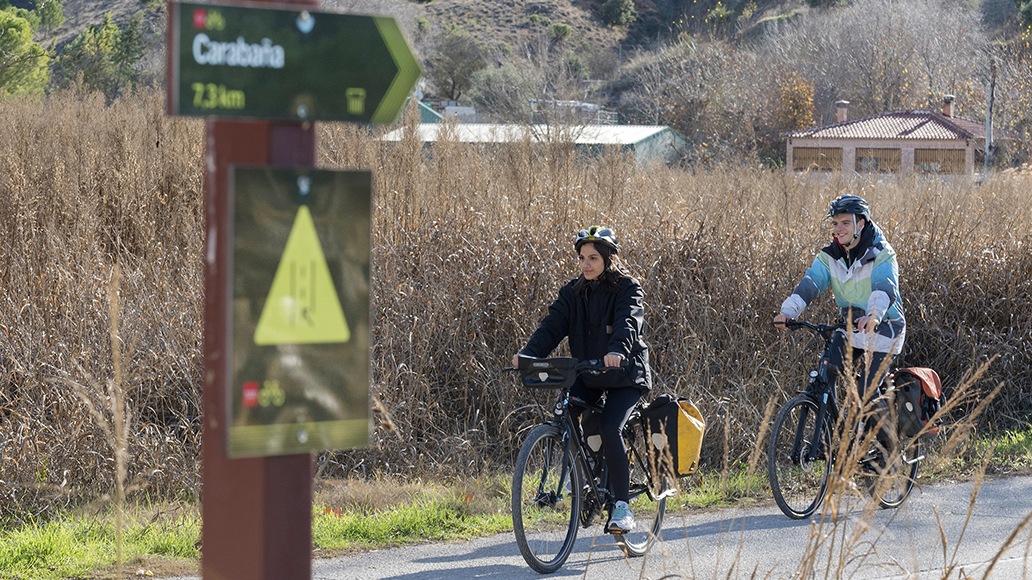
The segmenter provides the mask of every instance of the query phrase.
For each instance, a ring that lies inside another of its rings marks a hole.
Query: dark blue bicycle
[[[569,388],[580,373],[600,373],[612,369],[597,361],[578,362],[575,358],[558,357],[541,359],[521,356],[516,370],[520,371],[522,385],[532,389],[553,389],[558,391],[549,421],[534,428],[523,443],[515,463],[512,487],[512,514],[516,541],[522,555],[531,568],[541,573],[551,573],[560,568],[572,552],[579,527],[588,528],[602,517],[611,517],[614,501],[600,444],[596,446],[590,434],[586,435],[570,413],[570,405],[585,407],[584,415],[601,411],[601,407],[591,405],[569,396]],[[643,556],[661,531],[667,496],[677,491],[665,477],[653,477],[656,453],[651,451],[645,427],[640,417],[641,401],[622,431],[630,462],[630,501],[639,525],[631,532],[612,534],[627,556]]]
[[[781,510],[790,518],[799,519],[812,515],[821,504],[827,492],[829,475],[835,463],[838,446],[834,436],[840,415],[834,383],[828,380],[827,369],[833,334],[847,331],[847,324],[842,321],[832,325],[816,324],[790,319],[784,325],[790,330],[806,328],[824,340],[825,346],[816,369],[810,372],[808,385],[782,407],[773,424],[768,447],[768,476],[774,498]],[[896,450],[883,450],[873,441],[865,451],[854,450],[854,446],[865,440],[863,427],[858,424],[844,428],[850,437],[849,456],[856,456],[857,468],[852,471],[883,508],[896,508],[908,497],[915,484],[919,462],[923,457],[921,439],[898,436]],[[878,395],[884,395],[892,391],[891,375]]]

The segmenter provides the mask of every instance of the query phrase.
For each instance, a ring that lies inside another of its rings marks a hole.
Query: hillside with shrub
[[[902,3],[885,0],[745,0],[726,4],[719,0],[496,0],[477,2],[470,0],[326,0],[324,10],[394,15],[402,25],[426,71],[420,91],[427,101],[451,101],[475,107],[482,122],[558,121],[533,110],[535,102],[580,101],[604,106],[623,123],[670,125],[693,143],[683,162],[693,165],[735,162],[746,159],[774,166],[784,163],[784,132],[833,121],[835,101],[849,100],[852,119],[896,109],[939,109],[944,95],[955,95],[958,116],[984,123],[990,87],[994,88],[993,124],[1001,138],[995,161],[1000,169],[1028,162],[1032,117],[1032,21],[1027,0],[918,0]],[[0,11],[14,34],[4,36],[5,51],[0,59],[0,94],[46,94],[72,87],[103,92],[109,103],[135,88],[163,81],[164,3],[150,1],[17,0],[20,4]]]

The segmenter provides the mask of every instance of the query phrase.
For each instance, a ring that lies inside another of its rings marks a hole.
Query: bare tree
[[[846,8],[813,11],[790,23],[772,26],[764,42],[764,50],[769,58],[768,65],[775,70],[795,69],[815,83],[815,101],[824,104],[826,113],[831,114],[831,104],[838,99],[847,98],[860,113],[874,113],[892,109],[923,107],[935,102],[945,93],[961,95],[979,51],[985,40],[979,29],[978,14],[965,4],[951,0],[918,0],[903,2],[892,0],[858,0]]]
[[[556,107],[556,102],[584,100],[586,93],[583,83],[585,72],[579,60],[562,42],[558,42],[545,33],[523,43],[509,53],[494,52],[489,60],[497,64],[479,71],[472,77],[469,95],[475,106],[493,120],[506,122],[579,123],[579,119],[571,118],[569,107]]]

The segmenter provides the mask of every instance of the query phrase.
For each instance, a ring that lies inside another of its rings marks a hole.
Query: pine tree
[[[2,9],[0,13],[0,29],[3,33],[0,37],[0,95],[29,94],[42,94],[50,79],[49,67],[50,61],[48,53],[32,39],[35,28],[31,22],[17,13],[17,9]]]

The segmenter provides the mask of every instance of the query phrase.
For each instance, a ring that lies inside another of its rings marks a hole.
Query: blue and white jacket
[[[877,226],[870,221],[862,231],[859,243],[853,250],[847,250],[835,240],[820,251],[793,292],[782,304],[781,312],[793,318],[797,318],[817,296],[830,286],[843,317],[851,316],[854,321],[865,313],[878,321],[873,335],[857,332],[849,333],[851,345],[856,348],[894,354],[900,354],[905,338],[905,320],[899,290],[896,254]]]

